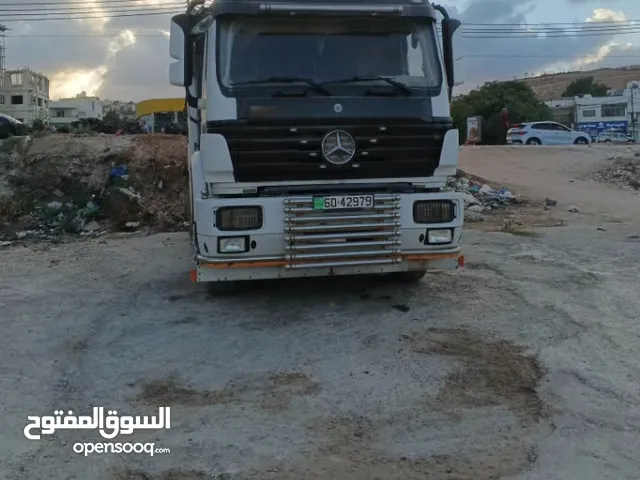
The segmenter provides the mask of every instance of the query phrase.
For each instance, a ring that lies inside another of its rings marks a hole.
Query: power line
[[[38,34],[34,35],[14,35],[10,37],[6,37],[9,39],[26,38],[41,38],[52,39],[59,38],[63,39],[70,38],[98,38],[102,37],[109,38],[118,36],[121,32],[115,32],[110,34],[74,34],[52,35],[42,35]],[[150,34],[140,33],[135,33],[136,37],[166,37],[166,35],[159,33]]]
[[[119,5],[107,5],[103,6],[99,5],[95,5],[94,8],[88,11],[79,11],[78,9],[87,8],[86,2],[82,7],[72,7],[56,5],[57,6],[43,8],[39,7],[25,10],[23,5],[22,7],[7,9],[0,5],[0,14],[5,15],[9,13],[37,12],[39,14],[46,14],[50,11],[60,14],[75,13],[92,13],[99,9],[102,11],[108,11],[108,9],[124,9],[131,10],[127,6]],[[174,2],[160,5],[149,5],[145,4],[141,5],[132,5],[132,9],[140,9],[144,10],[148,9],[167,8],[177,8],[185,6],[181,3],[178,3],[174,0]]]
[[[27,6],[42,6],[57,5],[61,4],[57,1],[51,2],[31,2],[26,1],[22,2],[3,2],[3,6],[16,6],[20,7]],[[139,4],[146,0],[96,0],[90,3],[98,5],[119,4]],[[80,0],[65,1],[65,5],[79,5],[86,6],[88,2]]]
[[[45,12],[31,13],[32,12],[24,13],[0,13],[0,17],[4,18],[7,17],[41,17],[49,15],[77,15],[75,14],[86,15],[101,13],[101,11],[92,10],[57,12],[49,14]],[[111,13],[117,14],[124,13],[142,13],[153,12],[161,10],[164,11],[172,6],[167,7],[158,7],[137,9],[115,10],[102,11],[102,13],[112,14]],[[173,6],[175,9],[177,6]]]
[[[625,24],[631,22],[639,22],[640,20],[617,20],[613,21],[596,21],[574,22],[546,23],[522,23],[518,24],[512,23],[468,23],[466,22],[462,25],[475,26],[521,26],[525,27],[530,26],[548,26],[567,25],[571,26],[576,25],[593,25],[616,24]]]
[[[487,57],[488,58],[541,58],[545,59],[550,58],[575,58],[576,55],[530,55],[523,54],[525,55],[512,54],[514,55],[506,54],[464,54],[462,58],[470,57],[479,58]],[[606,58],[635,58],[640,59],[640,55],[607,55]]]
[[[632,34],[640,33],[640,26],[635,30],[631,31],[609,32],[608,33],[602,32],[596,32],[592,33],[588,32],[584,33],[552,34],[543,33],[523,34],[501,35],[489,35],[467,34],[463,33],[463,38],[473,38],[480,39],[478,38],[491,39],[508,39],[531,38],[563,38],[586,37],[597,37]],[[543,37],[539,36],[541,35],[546,35]]]
[[[547,32],[556,33],[577,32],[598,32],[621,31],[640,28],[640,24],[633,24],[635,25],[614,26],[592,27],[551,28],[545,27],[522,28],[518,27],[510,28],[465,28],[463,25],[462,29],[467,32],[508,33],[530,33]]]
[[[464,38],[502,39],[509,38],[540,38],[540,34],[547,38],[556,38],[596,36],[605,36],[640,33],[640,25],[632,25],[639,20],[595,22],[544,23],[538,24],[481,24],[471,23],[463,25],[462,32]],[[0,17],[19,17],[6,20],[6,22],[17,21],[55,21],[126,17],[145,15],[158,15],[182,13],[174,10],[183,5],[174,3],[158,5],[152,5],[135,3],[143,0],[102,0],[96,6],[101,10],[70,10],[68,6],[61,6],[53,3],[35,2],[23,4],[11,3],[3,6],[25,6],[47,5],[46,12],[33,10],[21,11],[13,9],[9,10],[0,7],[0,12],[11,12],[9,13],[0,13]],[[86,8],[86,3],[75,1],[67,4],[76,4]],[[124,2],[135,7],[122,10]],[[484,28],[464,28],[467,26],[480,26]],[[570,27],[560,28],[559,25],[565,25]],[[104,10],[102,6],[106,6],[110,10]],[[494,28],[500,26],[509,28]],[[582,24],[584,27],[575,27]]]
[[[50,17],[38,18],[16,19],[2,20],[6,23],[25,21],[31,22],[40,21],[65,21],[74,20],[97,19],[104,19],[126,17],[157,16],[155,15],[174,15],[184,12],[181,10],[175,10],[171,11],[136,13],[110,13],[107,15],[91,15],[72,17],[67,16],[54,18]],[[0,18],[4,18],[2,15]]]

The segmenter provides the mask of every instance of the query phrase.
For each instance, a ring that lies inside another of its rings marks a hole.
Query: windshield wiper
[[[329,84],[345,83],[349,83],[363,81],[369,81],[380,80],[385,82],[391,85],[406,95],[412,95],[413,91],[406,85],[386,77],[382,76],[370,75],[372,76],[356,76],[349,78],[335,80],[322,82],[322,85]]]
[[[303,83],[313,88],[317,93],[328,96],[332,95],[331,92],[318,83],[310,79],[292,76],[275,76],[266,78],[248,81],[236,82],[230,84],[232,87],[237,86],[266,83],[294,83],[298,82]]]

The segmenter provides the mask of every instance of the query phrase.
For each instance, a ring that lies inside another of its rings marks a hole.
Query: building
[[[554,121],[571,127],[575,122],[575,99],[562,99],[560,100],[546,101],[545,103],[551,108]]]
[[[165,127],[173,124],[178,126],[182,129],[186,128],[187,123],[186,104],[185,98],[171,98],[167,99],[151,99],[139,102],[136,106],[136,116],[139,121],[144,121],[149,127],[152,133],[161,133]]]
[[[128,121],[135,121],[136,117],[136,106],[135,102],[116,101],[106,100],[103,103],[104,114],[111,112],[115,112],[120,119]]]
[[[99,97],[87,96],[85,91],[73,98],[64,98],[51,102],[49,110],[50,118],[50,124],[57,126],[68,125],[76,121],[83,119],[94,119],[103,120],[103,105]]]
[[[49,116],[49,79],[44,75],[27,69],[9,70],[0,75],[0,112],[8,115],[28,125],[32,124],[37,118],[47,123]]]
[[[555,100],[544,102],[554,111],[554,118],[563,112],[572,111],[572,128],[587,132],[594,138],[604,131],[618,131],[630,134],[638,141],[640,137],[640,81],[630,81],[625,89],[611,90],[603,97],[594,97],[590,95],[583,95],[570,99]]]

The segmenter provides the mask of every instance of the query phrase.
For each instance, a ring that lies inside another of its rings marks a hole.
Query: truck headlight
[[[455,206],[453,202],[449,200],[425,200],[413,202],[413,218],[414,222],[419,224],[440,223],[447,223],[453,221],[455,217]]]
[[[427,244],[448,244],[452,242],[453,238],[453,229],[436,229],[432,230],[427,230]]]
[[[218,240],[218,253],[226,254],[231,253],[245,253],[248,249],[248,237],[220,237]]]
[[[261,228],[263,223],[263,218],[262,207],[258,206],[243,206],[241,207],[221,207],[217,209],[215,217],[215,226],[218,230],[225,231],[256,230]]]

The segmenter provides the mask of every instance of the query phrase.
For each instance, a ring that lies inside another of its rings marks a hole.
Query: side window
[[[540,124],[536,124],[531,128],[538,130],[550,130],[549,124],[547,123],[538,123]]]
[[[556,131],[567,132],[571,130],[569,129],[564,126],[560,124],[554,123],[553,125],[552,123],[553,129],[554,130]]]

